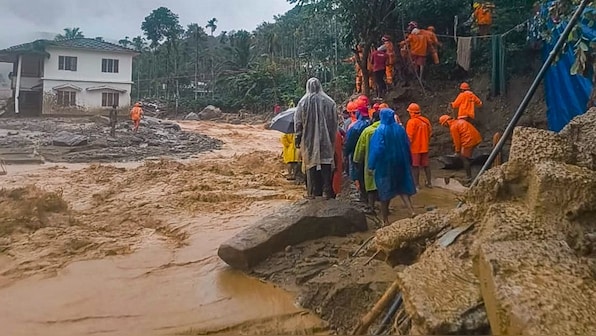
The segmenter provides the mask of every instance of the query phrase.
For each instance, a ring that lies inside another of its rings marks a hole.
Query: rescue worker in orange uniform
[[[368,71],[369,79],[369,85],[370,91],[376,90],[376,87],[374,77],[374,72],[373,57],[372,59],[373,53],[377,50],[373,47],[372,46],[370,51],[369,51],[367,67]]]
[[[435,29],[433,26],[429,26],[427,29],[423,29],[422,28],[421,33],[427,37],[428,47],[428,52],[432,59],[434,64],[439,64],[438,49],[438,47],[442,45],[439,41],[436,34],[435,33]]]
[[[482,101],[472,92],[469,84],[465,82],[460,84],[460,92],[456,99],[450,104],[452,108],[458,110],[457,117],[459,119],[466,119],[471,122],[475,119],[475,108],[483,105]]]
[[[363,74],[360,65],[357,60],[357,58],[355,55],[345,60],[343,61],[349,63],[354,63],[356,75],[355,80],[355,85],[356,93],[362,93],[362,86]],[[358,53],[360,60],[363,56],[363,50],[361,45],[357,45],[355,51]]]
[[[394,79],[394,67],[396,63],[396,55],[394,45],[389,35],[384,35],[382,38],[382,42],[386,49],[386,53],[388,57],[386,68],[386,76],[385,80],[387,85],[389,86],[393,85]]]
[[[426,181],[425,186],[432,189],[431,170],[429,164],[429,145],[432,132],[431,122],[425,117],[421,115],[421,110],[419,104],[413,103],[408,106],[407,111],[409,112],[410,118],[406,125],[406,130],[410,143],[414,181],[417,188],[419,188],[420,170],[423,169],[425,173]]]
[[[130,115],[130,117],[133,123],[133,132],[137,133],[140,123],[141,119],[143,115],[143,111],[141,105],[141,103],[137,102],[131,110]]]
[[[491,30],[492,22],[492,10],[494,7],[494,5],[486,4],[485,3],[481,4],[476,1],[473,5],[473,15],[475,20],[478,27],[478,35],[481,36],[489,35]]]
[[[454,119],[447,115],[442,115],[439,119],[439,123],[443,126],[449,128],[454,145],[455,155],[461,158],[463,162],[467,177],[470,181],[472,177],[471,170],[471,160],[473,156],[474,149],[482,142],[482,137],[478,130],[470,123],[464,119]]]
[[[412,61],[420,77],[423,75],[424,67],[426,63],[426,59],[428,52],[428,38],[423,34],[422,34],[420,29],[414,28],[408,36],[402,43],[406,44],[411,56]]]

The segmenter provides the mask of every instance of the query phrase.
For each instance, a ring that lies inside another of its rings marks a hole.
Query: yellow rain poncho
[[[376,184],[375,183],[374,174],[368,174],[368,164],[370,141],[374,133],[379,126],[381,121],[377,121],[372,124],[364,129],[358,140],[354,154],[353,158],[354,162],[360,163],[364,161],[365,167],[365,173],[364,178],[366,191],[369,192],[377,190]]]
[[[295,148],[295,134],[283,134],[280,140],[282,144],[283,148],[283,162],[287,164],[288,163],[300,162],[300,155],[299,151]]]
[[[325,164],[334,166],[334,146],[335,136],[338,129],[338,119],[335,102],[323,92],[320,81],[316,78],[312,78],[307,81],[306,88],[306,93],[302,98],[298,104],[294,119],[296,138],[296,143],[300,145],[305,170]]]

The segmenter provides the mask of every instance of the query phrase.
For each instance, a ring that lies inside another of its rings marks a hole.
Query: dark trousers
[[[332,182],[332,170],[330,164],[321,165],[321,169],[317,171],[317,167],[313,167],[307,170],[307,188],[308,196],[313,197],[322,196],[324,195],[329,197],[333,197]]]
[[[385,81],[385,71],[384,69],[379,71],[374,72],[374,77],[377,88],[378,94],[379,97],[384,96],[387,90],[386,82]]]

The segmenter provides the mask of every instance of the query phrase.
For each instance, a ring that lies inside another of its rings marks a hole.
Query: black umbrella
[[[270,125],[270,129],[276,130],[286,134],[290,134],[295,132],[294,127],[294,115],[296,111],[296,108],[292,108],[280,113],[273,118]]]

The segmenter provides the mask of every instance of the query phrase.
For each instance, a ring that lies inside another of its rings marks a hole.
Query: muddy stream
[[[279,133],[264,130],[262,126],[233,125],[203,122],[183,122],[181,127],[223,140],[225,144],[221,150],[202,154],[185,161],[157,160],[144,163],[127,163],[106,165],[88,164],[58,164],[8,166],[8,175],[0,176],[0,187],[6,189],[23,187],[18,196],[1,211],[12,213],[23,207],[18,218],[24,213],[37,218],[26,210],[35,202],[47,198],[46,191],[63,200],[69,208],[56,214],[39,214],[39,227],[33,232],[17,231],[0,243],[0,328],[2,335],[181,335],[231,333],[258,334],[320,331],[324,324],[318,317],[295,306],[295,298],[285,291],[230,269],[218,258],[216,252],[219,244],[277,207],[302,196],[302,187],[289,184],[283,176],[284,167],[279,161]],[[2,243],[10,247],[3,251]]]

